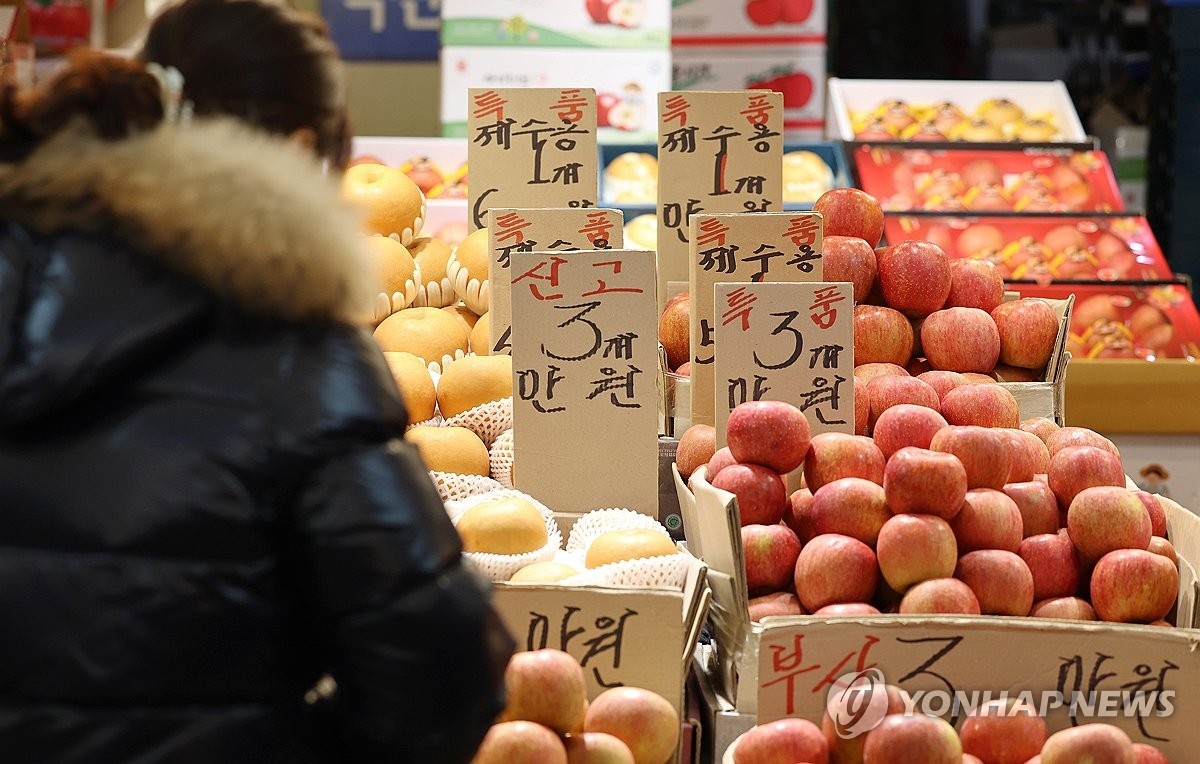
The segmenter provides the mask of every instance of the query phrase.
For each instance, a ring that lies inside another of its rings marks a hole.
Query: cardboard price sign
[[[546,251],[561,252],[603,249],[619,249],[623,247],[623,215],[619,210],[591,208],[501,209],[491,209],[491,224],[488,231],[490,300],[491,304],[489,323],[491,354],[508,354],[511,349],[511,278],[510,259],[513,252]]]
[[[689,232],[691,254],[689,267],[691,374],[691,422],[715,424],[713,393],[714,329],[717,311],[714,305],[714,286],[720,282],[819,282],[823,280],[823,223],[820,213],[804,212],[700,214],[691,217]]]
[[[758,722],[763,723],[792,715],[819,721],[831,689],[840,677],[876,669],[884,681],[907,690],[916,712],[929,713],[960,723],[973,703],[985,702],[984,691],[994,700],[1003,691],[1011,697],[1025,696],[1045,717],[1051,731],[1089,722],[1107,722],[1121,727],[1135,740],[1156,745],[1174,761],[1191,760],[1197,738],[1193,729],[1200,710],[1200,664],[1195,658],[1200,631],[1086,623],[1062,624],[1028,619],[928,617],[920,618],[836,619],[792,625],[787,618],[765,618],[758,653]],[[1014,672],[1011,660],[996,660],[1012,653],[1012,645],[1020,645],[1020,670]]]
[[[825,432],[853,433],[853,345],[852,332],[853,284],[843,283],[785,283],[717,284],[715,292],[717,305],[715,378],[717,385],[715,397],[719,446],[731,409],[749,400],[781,400],[792,404],[804,411],[814,435]]]
[[[595,250],[559,254],[551,252],[515,252],[511,254],[512,348],[514,379],[514,476],[518,488],[532,495],[558,513],[581,513],[600,507],[623,507],[658,517],[658,356],[654,253],[649,251]]]
[[[692,216],[704,212],[764,212],[782,209],[783,95],[773,91],[749,90],[728,92],[678,91],[659,93],[658,153],[659,171],[658,202],[658,254],[660,262],[660,304],[664,299],[668,282],[685,281],[689,278],[689,222]]]
[[[598,161],[596,96],[594,89],[522,88],[469,88],[468,145],[470,229],[475,230],[488,224],[487,211],[494,208],[593,207],[598,197]]]

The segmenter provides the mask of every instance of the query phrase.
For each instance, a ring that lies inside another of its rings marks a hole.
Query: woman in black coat
[[[406,412],[365,323],[375,291],[373,266],[356,223],[306,145],[337,167],[346,147],[314,121],[289,131],[205,118],[201,100],[190,123],[163,124],[159,85],[140,63],[84,56],[36,98],[0,94],[0,760],[7,764],[232,764],[468,761],[503,702],[502,673],[513,646],[491,607],[487,586],[463,561],[459,539],[415,450],[403,441]],[[337,684],[332,694],[312,690],[324,676]]]

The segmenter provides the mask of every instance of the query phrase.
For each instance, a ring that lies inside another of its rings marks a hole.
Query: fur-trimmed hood
[[[301,149],[228,121],[208,121],[165,127],[117,142],[106,142],[79,127],[64,131],[18,164],[0,164],[0,429],[28,424],[84,395],[90,390],[186,346],[217,306],[224,304],[284,323],[365,325],[368,321],[378,273],[355,214],[341,202],[335,181],[322,175],[314,159]]]
[[[82,128],[63,131],[19,165],[0,166],[0,220],[15,221],[43,234],[66,230],[105,235],[247,310],[290,320],[319,320],[362,324],[369,319],[378,276],[354,213],[340,200],[335,182],[321,175],[314,159],[299,148],[229,120],[209,120],[176,126],[170,125],[117,142],[104,141]]]

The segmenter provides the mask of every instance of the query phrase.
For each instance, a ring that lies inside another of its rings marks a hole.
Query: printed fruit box
[[[427,213],[423,234],[432,235],[455,244],[467,234],[467,148],[465,140],[459,139],[370,136],[360,136],[352,139],[351,162],[377,162],[404,170],[423,188],[427,188]]]
[[[1121,726],[1133,740],[1154,744],[1173,761],[1190,761],[1200,736],[1195,720],[1200,714],[1200,663],[1194,658],[1200,643],[1195,607],[1197,588],[1192,560],[1200,559],[1200,518],[1169,499],[1162,502],[1167,515],[1167,534],[1179,555],[1180,585],[1176,606],[1178,628],[1007,616],[773,616],[751,623],[736,497],[709,485],[701,466],[686,485],[676,476],[690,547],[702,550],[714,594],[710,622],[713,638],[707,665],[701,666],[726,704],[759,723],[794,715],[820,724],[830,692],[840,678],[870,670],[881,672],[883,681],[902,686],[918,702],[917,709],[961,724],[963,704],[977,703],[984,693],[1028,697],[1044,714],[1050,731],[1095,720]],[[1014,657],[1019,652],[1021,669],[1013,672]]]
[[[826,38],[828,0],[673,0],[671,23],[672,42],[677,49],[688,45],[727,45],[800,44],[823,43]]]
[[[885,234],[889,243],[912,239],[924,239],[938,244],[950,257],[984,259],[994,263],[1006,280],[1042,283],[1065,280],[1112,281],[1132,280],[1149,281],[1172,279],[1173,275],[1145,217],[1038,217],[1014,215],[996,216],[890,215],[885,218]]]
[[[442,0],[441,45],[446,46],[509,46],[575,48],[655,48],[664,50],[670,47],[671,0],[486,0]]]
[[[981,213],[1108,213],[1125,211],[1124,203],[1106,155],[1100,151],[1067,151],[1048,149],[1004,150],[939,149],[935,150],[863,145],[853,151],[852,158],[861,188],[876,197],[886,211],[968,212]]]
[[[1088,139],[1064,82],[1058,80],[1042,82],[1004,81],[847,79],[834,77],[827,82],[828,103],[825,126],[827,138],[848,141],[943,141],[947,140],[991,143],[1004,141],[1081,143]]]

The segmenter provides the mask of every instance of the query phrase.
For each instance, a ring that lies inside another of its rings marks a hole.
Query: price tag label
[[[593,89],[523,88],[469,88],[468,99],[469,226],[472,231],[488,225],[488,210],[497,208],[594,207],[598,196],[598,161],[596,97]]]

